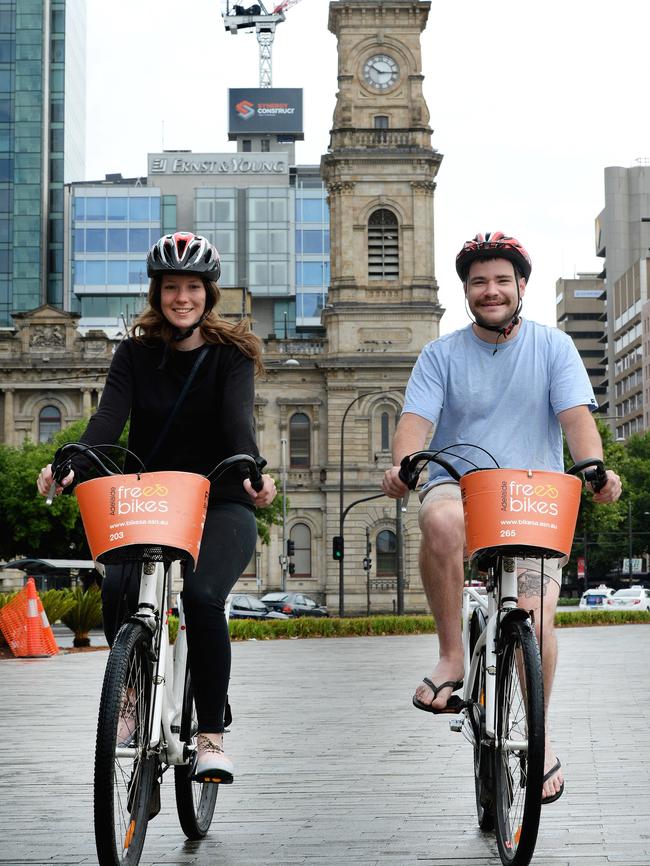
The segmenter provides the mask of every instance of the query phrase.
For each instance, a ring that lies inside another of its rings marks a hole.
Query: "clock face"
[[[399,78],[399,67],[397,63],[391,56],[384,54],[380,54],[370,57],[365,63],[363,69],[363,77],[366,83],[374,89],[382,91],[386,90],[393,86]]]

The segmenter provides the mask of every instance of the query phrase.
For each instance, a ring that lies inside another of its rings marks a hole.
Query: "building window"
[[[377,576],[395,576],[397,573],[397,546],[395,533],[390,530],[383,530],[378,533],[376,541],[377,559]]]
[[[296,413],[290,418],[289,430],[290,467],[310,467],[310,422],[308,416],[304,413]]]
[[[270,140],[268,139],[261,139],[261,152],[270,152]]]
[[[390,417],[388,412],[383,412],[380,419],[381,425],[381,451],[388,451],[390,448],[390,434],[389,429]]]
[[[49,404],[43,408],[39,414],[39,443],[43,443],[51,441],[54,435],[61,430],[61,414],[58,408]]]
[[[386,209],[378,209],[371,214],[368,224],[368,272],[369,280],[396,280],[399,276],[399,247],[398,224],[396,216]]]
[[[242,143],[242,151],[245,152],[252,152],[252,140],[243,140]]]
[[[374,117],[374,125],[375,129],[389,129],[389,120],[388,116],[382,115],[378,115]]]
[[[290,537],[294,544],[294,555],[295,575],[302,577],[311,577],[312,573],[311,564],[311,533],[309,528],[306,524],[298,523],[291,528]]]

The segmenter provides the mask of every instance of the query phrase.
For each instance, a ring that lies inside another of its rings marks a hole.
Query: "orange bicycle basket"
[[[495,469],[472,472],[464,476],[460,482],[463,503],[468,556],[472,558],[481,552],[493,549],[512,556],[545,556],[558,557],[570,554],[579,508],[582,484],[578,478],[561,473],[512,469]]]
[[[208,479],[195,473],[162,471],[142,474],[118,475],[93,479],[79,484],[75,491],[80,508],[85,532],[93,559],[105,563],[121,562],[138,559],[192,559],[196,565],[205,520],[210,486]]]

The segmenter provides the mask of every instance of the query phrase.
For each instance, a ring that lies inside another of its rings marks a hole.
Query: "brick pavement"
[[[429,636],[235,643],[232,694],[236,719],[226,744],[239,772],[234,785],[220,790],[214,824],[207,839],[197,844],[184,841],[175,815],[172,780],[164,780],[162,813],[150,824],[142,864],[214,866],[298,866],[435,864],[439,866],[496,866],[499,862],[493,836],[479,832],[475,824],[471,750],[461,735],[448,731],[448,720],[419,713],[410,706],[411,689],[428,669],[436,638]],[[650,651],[650,628],[644,625],[559,631],[561,650],[551,719],[567,778],[564,798],[544,809],[534,866],[643,866],[650,863],[650,703],[647,668]],[[92,823],[92,766],[96,712],[106,652],[60,655],[54,659],[0,661],[0,731],[3,759],[0,765],[0,865],[95,864]]]

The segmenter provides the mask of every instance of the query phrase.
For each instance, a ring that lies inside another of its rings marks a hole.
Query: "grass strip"
[[[431,616],[418,615],[392,616],[394,615],[346,618],[331,617],[327,618],[301,617],[284,620],[258,621],[241,619],[229,621],[231,640],[259,640],[322,637],[351,637],[435,633],[435,624]],[[593,612],[589,611],[564,611],[556,614],[555,623],[557,627],[562,627],[638,623],[650,623],[650,612],[638,611]]]

